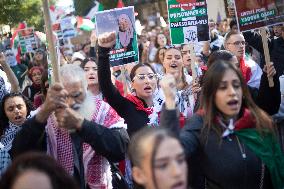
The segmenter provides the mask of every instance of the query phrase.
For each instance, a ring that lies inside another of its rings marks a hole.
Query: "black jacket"
[[[148,115],[144,111],[136,109],[136,105],[132,102],[127,99],[128,98],[123,97],[112,83],[111,79],[111,75],[109,59],[109,54],[108,54],[110,49],[99,47],[98,48],[98,77],[100,88],[101,90],[103,95],[111,107],[117,112],[120,117],[124,118],[125,121],[127,125],[127,129],[129,136],[132,136],[135,132],[144,127],[146,126],[149,121]],[[141,99],[144,104],[144,107],[147,107],[146,103]]]
[[[264,71],[261,77],[260,85],[259,89],[248,86],[249,90],[250,93],[255,103],[263,110],[270,115],[273,115],[277,113],[279,109],[281,101],[280,83],[277,74],[275,75],[273,79],[274,83],[274,87],[270,88],[269,85],[267,77],[267,75]]]
[[[186,155],[189,159],[189,177],[190,185],[194,188],[205,188],[205,186],[209,189],[258,189],[261,181],[262,165],[261,160],[247,147],[240,141],[239,144],[235,135],[230,135],[230,138],[225,138],[220,140],[220,138],[212,129],[209,133],[207,142],[201,137],[201,133],[203,126],[203,118],[198,115],[194,115],[185,126],[182,131],[179,131],[179,123],[176,110],[169,110],[163,109],[161,116],[161,126],[168,128],[176,133],[180,139],[181,142],[184,147]],[[265,166],[263,189],[273,189],[268,170]],[[247,158],[243,159],[241,151],[245,152]]]
[[[82,127],[82,129],[78,132],[71,134],[72,141],[76,149],[79,156],[79,164],[80,170],[74,169],[74,175],[75,179],[79,182],[82,188],[84,188],[84,174],[78,174],[78,172],[83,172],[82,151],[82,142],[90,144],[96,153],[106,158],[111,161],[116,162],[123,160],[125,157],[129,140],[126,130],[122,128],[120,129],[110,129],[95,123],[91,121],[84,120]],[[45,129],[46,123],[40,123],[36,121],[35,117],[27,120],[22,126],[21,130],[14,139],[10,153],[12,159],[23,153],[30,151],[36,151],[47,152],[47,146]]]

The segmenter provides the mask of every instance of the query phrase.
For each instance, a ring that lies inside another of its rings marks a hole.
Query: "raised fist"
[[[104,33],[100,35],[99,34],[98,41],[98,45],[101,47],[110,48],[114,46],[116,42],[116,36],[115,32],[106,32],[108,33]]]

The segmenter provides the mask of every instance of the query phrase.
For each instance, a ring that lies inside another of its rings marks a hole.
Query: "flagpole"
[[[53,79],[54,82],[60,82],[59,70],[59,66],[57,61],[57,57],[56,53],[55,46],[53,39],[53,34],[51,24],[50,13],[49,11],[48,0],[42,0],[43,5],[44,17],[44,18],[46,29],[48,44],[49,54],[52,65]]]

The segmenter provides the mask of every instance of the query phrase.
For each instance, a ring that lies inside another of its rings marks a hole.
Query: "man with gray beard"
[[[43,151],[55,158],[69,174],[73,175],[80,185],[81,189],[90,188],[90,189],[101,188],[107,189],[112,187],[110,166],[107,160],[116,162],[124,159],[129,139],[126,130],[126,126],[123,119],[119,117],[115,111],[105,102],[96,98],[93,98],[87,90],[87,83],[84,71],[79,66],[67,64],[61,67],[60,73],[62,84],[54,84],[49,90],[47,94],[46,100],[36,115],[23,124],[23,128],[15,139],[12,147],[11,154],[13,158],[24,152],[31,151]]]

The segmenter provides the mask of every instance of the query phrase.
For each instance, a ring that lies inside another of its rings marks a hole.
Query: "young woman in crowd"
[[[42,105],[44,103],[48,88],[49,88],[48,74],[47,71],[44,71],[42,75],[41,80],[40,86],[41,88],[40,92],[35,95],[34,98],[34,102],[33,104],[35,109],[36,109]]]
[[[56,160],[47,155],[33,152],[34,153],[29,153],[22,155],[15,159],[11,165],[7,170],[0,181],[0,188],[11,189],[22,189],[26,188],[31,189],[36,189],[40,188],[49,189],[79,189],[79,188],[71,176],[67,174],[65,170],[56,162]]]
[[[270,115],[273,115],[278,112],[281,100],[280,87],[280,83],[278,78],[274,67],[273,64],[269,64],[264,66],[263,73],[261,77],[259,89],[255,88],[252,87],[248,85],[248,88],[254,102],[263,110]],[[238,68],[236,69],[241,69],[237,57],[230,52],[225,50],[220,50],[214,52],[210,55],[207,63],[208,67],[210,67],[215,63],[222,61],[229,62],[233,64]],[[268,80],[268,76],[273,77],[274,85],[273,87],[269,87]]]
[[[21,125],[24,123],[32,109],[32,105],[25,96],[24,96],[20,93],[10,93],[6,95],[5,95],[1,103],[0,110],[0,157],[1,161],[0,168],[0,175],[1,175],[9,164],[11,160],[8,151],[11,149],[13,140],[16,135],[21,128]]]
[[[165,51],[163,64],[165,71],[166,72],[164,73],[173,75],[176,81],[177,85],[177,89],[178,91],[176,95],[176,103],[178,104],[179,110],[181,113],[180,119],[182,124],[182,127],[185,121],[185,120],[193,115],[195,103],[197,98],[197,94],[200,90],[200,89],[199,85],[192,81],[192,76],[188,75],[183,72],[183,63],[182,54],[180,50],[176,48],[172,47],[167,48]]]
[[[99,41],[98,54],[99,57],[98,62],[98,71],[99,85],[104,97],[107,101],[125,121],[127,125],[127,129],[130,136],[137,131],[147,125],[158,125],[157,121],[158,117],[157,111],[155,111],[155,106],[162,106],[162,101],[156,100],[154,98],[154,93],[156,89],[157,83],[156,74],[153,68],[148,64],[144,64],[140,63],[134,66],[131,71],[130,76],[133,93],[128,95],[125,97],[122,96],[112,83],[111,78],[111,74],[109,60],[109,51],[115,42],[115,33],[108,33],[99,37]]]
[[[161,33],[157,35],[155,45],[149,53],[149,61],[152,62],[154,61],[157,53],[158,49],[163,48],[167,45],[167,40],[166,36],[162,33]]]
[[[191,64],[190,48],[188,44],[183,44],[182,46],[181,44],[181,48],[183,64],[185,74],[192,75]],[[196,63],[195,68],[197,69],[195,69],[197,73],[197,77],[198,77],[202,76],[203,70],[201,69],[207,69],[205,68],[204,67],[204,63],[202,59],[202,55],[199,53],[200,54],[195,54],[195,59]]]
[[[190,120],[183,130],[179,131],[174,99],[176,91],[175,86],[175,79],[169,74],[160,82],[166,96],[165,109],[162,113],[161,118],[161,126],[169,128],[178,135],[185,150],[186,156],[190,158],[191,185],[195,188],[259,188],[268,189],[272,188],[279,189],[284,187],[284,160],[274,134],[273,122],[268,115],[255,105],[251,98],[246,84],[239,70],[232,64],[225,62],[217,62],[212,65],[205,74],[202,90],[201,101],[201,108]]]
[[[140,188],[151,189],[171,189],[175,188],[182,189],[187,189],[187,165],[184,151],[180,143],[176,137],[171,133],[167,130],[158,128],[143,128],[143,129],[134,134],[130,144],[128,154],[131,161],[132,167],[132,172],[133,178],[136,183],[140,185]]]
[[[151,65],[155,70],[155,71],[159,76],[163,76],[164,74],[164,72],[163,63],[162,63],[164,59],[164,53],[166,49],[163,47],[164,48],[159,48],[157,51],[155,59],[153,63],[151,63]]]
[[[35,95],[41,91],[41,81],[42,75],[44,70],[39,66],[34,66],[29,70],[28,75],[29,79],[32,81],[32,85],[27,86],[23,91],[23,94],[32,102],[34,102],[34,99]]]
[[[86,74],[86,78],[88,82],[88,89],[92,94],[93,95],[98,97],[102,99],[102,95],[100,89],[99,90],[98,76],[97,72],[98,68],[94,58],[87,58],[81,63],[80,67],[83,68]]]
[[[28,67],[38,66],[42,68],[43,70],[47,70],[48,69],[48,65],[47,56],[45,52],[41,49],[37,49],[34,55],[32,64]]]

